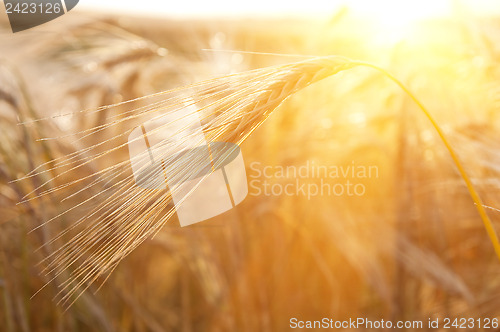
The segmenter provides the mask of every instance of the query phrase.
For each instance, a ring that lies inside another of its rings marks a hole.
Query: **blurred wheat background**
[[[56,304],[67,275],[44,275],[41,261],[71,239],[71,232],[49,242],[89,211],[79,205],[90,193],[84,192],[61,202],[59,195],[49,195],[17,205],[25,196],[34,197],[40,184],[54,178],[54,186],[77,180],[113,164],[114,160],[90,164],[56,179],[56,171],[42,173],[26,181],[14,182],[39,166],[101,142],[99,136],[120,135],[118,125],[83,142],[64,135],[101,126],[107,117],[142,106],[141,100],[106,112],[82,113],[78,111],[116,103],[223,75],[301,60],[293,57],[218,51],[231,50],[298,55],[338,55],[379,64],[404,82],[433,114],[457,152],[498,230],[500,182],[500,21],[497,17],[477,19],[460,12],[449,18],[424,20],[400,36],[398,29],[381,30],[370,22],[358,19],[346,8],[331,14],[330,19],[180,20],[78,13],[50,23],[50,29],[23,33],[12,39],[6,19],[1,20],[0,51],[0,295],[0,331],[288,331],[290,317],[313,321],[324,317],[427,321],[428,317],[498,317],[500,313],[500,266],[474,205],[448,153],[428,121],[399,87],[371,68],[357,68],[332,76],[291,96],[241,146],[246,165],[299,166],[311,161],[321,165],[376,165],[380,176],[362,181],[367,191],[362,197],[332,196],[301,197],[284,195],[250,195],[235,209],[195,226],[180,228],[176,216],[153,238],[146,241],[121,262],[96,293],[99,283],[92,286],[68,308]],[[23,125],[18,123],[67,113],[74,115]],[[71,208],[70,212],[50,223],[45,222]],[[60,196],[69,196],[75,190],[70,186]],[[39,141],[56,135],[60,139]]]

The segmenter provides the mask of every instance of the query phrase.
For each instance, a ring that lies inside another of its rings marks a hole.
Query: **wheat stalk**
[[[122,112],[118,115],[108,115],[105,124],[73,134],[78,142],[85,142],[106,132],[116,130],[119,134],[41,166],[25,177],[49,173],[57,174],[45,183],[26,196],[24,202],[49,195],[54,195],[70,187],[76,187],[75,192],[63,199],[79,198],[79,202],[73,207],[48,221],[64,216],[76,209],[87,208],[89,212],[51,242],[66,235],[70,230],[80,226],[85,226],[75,236],[46,258],[44,271],[56,276],[71,269],[71,277],[61,286],[60,302],[68,306],[93,283],[114,270],[119,262],[147,239],[155,235],[170,219],[175,211],[171,201],[171,193],[167,191],[147,190],[137,187],[127,159],[75,180],[68,181],[62,180],[74,172],[92,164],[103,163],[123,151],[127,145],[126,139],[133,128],[146,120],[158,118],[167,113],[191,109],[199,115],[207,142],[225,141],[240,144],[279,106],[290,96],[309,85],[344,70],[359,66],[367,66],[383,71],[385,75],[395,82],[410,96],[429,119],[447,148],[463,179],[478,210],[498,256],[500,259],[500,246],[495,232],[479,197],[453,149],[428,111],[404,85],[391,75],[375,66],[341,57],[330,56],[314,58],[289,64],[250,71],[218,78],[134,100],[134,102],[147,102],[145,106]],[[167,154],[164,158],[171,166],[168,176],[181,180],[201,166],[198,160],[174,160]],[[127,107],[131,101],[81,112],[85,115],[102,112],[117,108]],[[189,140],[194,133],[184,130],[182,140]],[[154,172],[148,172],[147,177],[157,176]]]

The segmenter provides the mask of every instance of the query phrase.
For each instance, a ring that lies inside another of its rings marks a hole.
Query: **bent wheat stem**
[[[441,140],[445,146],[455,165],[461,177],[465,183],[468,191],[476,207],[481,218],[487,233],[494,248],[497,257],[500,261],[500,244],[499,239],[492,222],[487,213],[484,205],[481,199],[455,151],[449,142],[441,128],[427,109],[411,91],[400,81],[386,70],[383,69],[375,65],[369,63],[353,61],[362,66],[370,67],[384,74],[388,78],[395,83],[411,98],[424,114],[436,131]]]

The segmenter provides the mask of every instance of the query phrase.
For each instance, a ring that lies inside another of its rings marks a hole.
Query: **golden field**
[[[233,210],[197,225],[181,228],[175,214],[155,237],[150,237],[77,297],[72,295],[66,305],[58,304],[65,291],[64,286],[78,262],[59,274],[43,272],[51,254],[71,240],[83,224],[71,227],[94,206],[80,204],[95,194],[104,202],[113,198],[102,193],[109,186],[121,186],[116,178],[87,190],[75,183],[128,158],[125,150],[118,150],[110,156],[75,169],[51,167],[55,160],[96,145],[100,153],[114,149],[112,143],[98,145],[126,130],[119,125],[100,131],[92,130],[150,102],[142,100],[94,113],[96,108],[230,74],[305,60],[304,56],[338,55],[379,65],[403,82],[430,112],[452,145],[483,202],[495,228],[499,230],[500,126],[500,19],[463,16],[423,21],[404,31],[357,19],[349,10],[342,10],[325,19],[184,20],[74,13],[30,31],[12,35],[3,17],[0,33],[0,306],[0,331],[288,331],[292,317],[305,321],[327,317],[342,321],[351,318],[423,321],[448,318],[494,319],[500,316],[500,263],[463,181],[438,134],[410,97],[381,73],[363,66],[339,72],[290,95],[241,145],[250,187],[248,197]],[[297,188],[297,179],[306,186],[343,184],[348,180],[364,189],[362,194],[305,195],[300,191],[262,193],[264,180],[272,188]],[[350,166],[376,170],[370,175],[348,173],[335,176],[279,175],[280,166],[292,170],[310,164],[345,169]],[[108,210],[110,225],[123,222],[119,213],[130,201],[115,199],[117,215]],[[46,172],[15,182],[41,165]],[[161,216],[170,206],[148,206]],[[52,188],[60,188],[46,196],[41,193]],[[88,138],[72,134],[92,132]],[[25,196],[33,199],[19,205]]]

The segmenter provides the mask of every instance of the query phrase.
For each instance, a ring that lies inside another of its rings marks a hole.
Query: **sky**
[[[198,0],[194,1],[182,0],[80,0],[79,8],[86,9],[109,10],[115,12],[176,16],[206,17],[215,16],[264,16],[299,15],[304,14],[309,15],[321,13],[333,13],[343,5],[347,4],[363,14],[373,13],[374,15],[393,16],[402,13],[402,15],[437,16],[448,13],[456,7],[456,3],[460,3],[467,12],[478,14],[488,13],[493,14],[500,14],[500,0],[424,0],[414,1],[392,0],[298,0],[293,1],[253,0],[248,1],[234,0]]]

